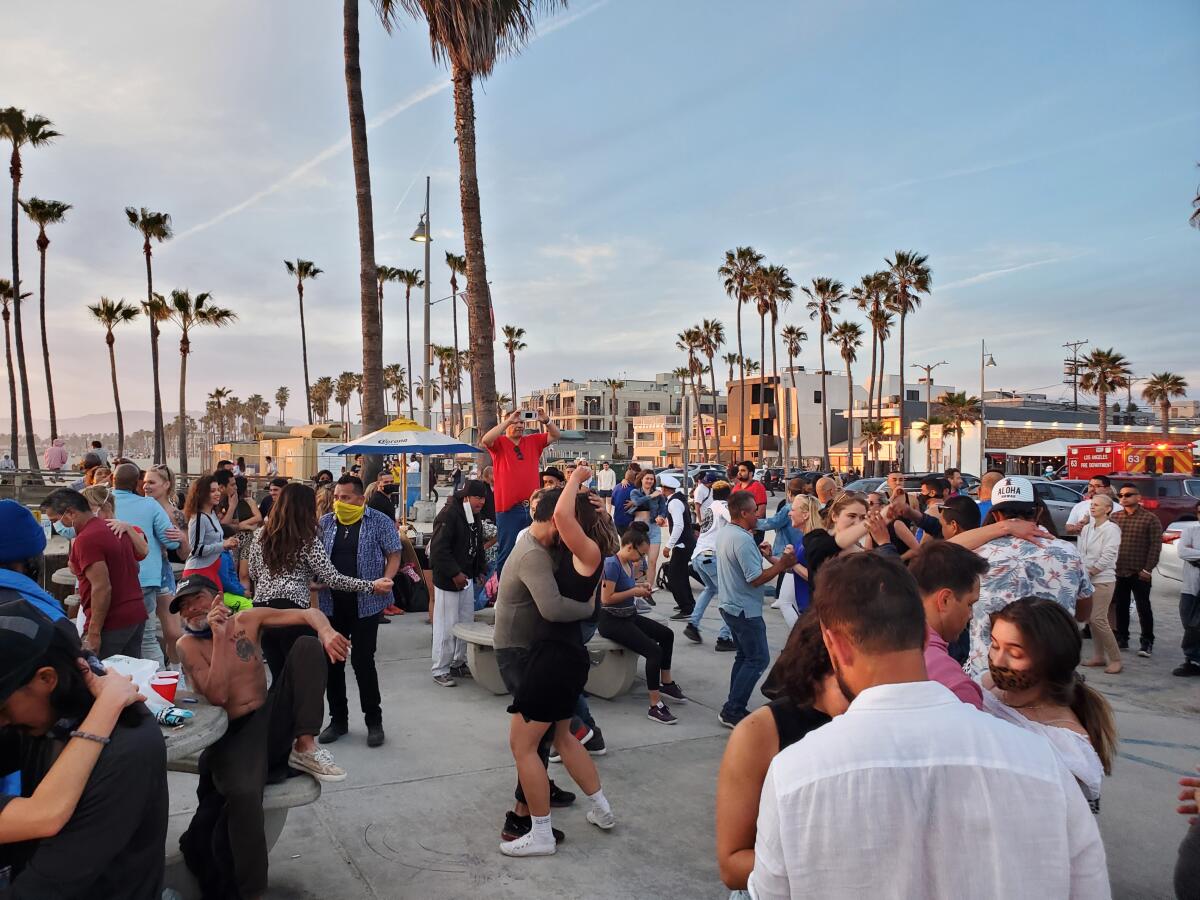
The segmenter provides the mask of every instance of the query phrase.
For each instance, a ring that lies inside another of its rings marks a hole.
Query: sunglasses
[[[1136,492],[1123,492],[1118,494],[1118,498],[1132,498],[1137,497],[1140,495]]]
[[[524,462],[524,457],[519,445],[514,445],[514,453],[517,459]]]

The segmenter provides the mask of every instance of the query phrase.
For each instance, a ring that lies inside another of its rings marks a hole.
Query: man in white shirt
[[[680,489],[679,479],[672,475],[664,475],[659,480],[667,500],[667,516],[669,523],[669,531],[661,551],[662,558],[667,560],[667,579],[669,588],[678,607],[678,611],[671,616],[671,620],[688,620],[696,606],[690,580],[690,563],[696,539],[692,516],[685,495]]]
[[[1077,784],[1046,738],[1017,728],[959,701],[943,684],[927,681],[924,662],[925,620],[915,581],[898,561],[865,552],[830,560],[819,573],[813,603],[838,682],[852,702],[847,712],[781,752],[771,763],[761,794],[754,863],[748,886],[754,900],[800,897],[1015,897],[1106,898],[1111,896],[1104,850],[1096,823]]]
[[[600,464],[600,469],[595,473],[596,491],[604,500],[606,510],[611,513],[611,497],[616,485],[616,473],[610,467],[609,462],[605,461]]]
[[[712,502],[712,490],[711,486],[717,479],[716,473],[706,472],[698,477],[692,496],[694,507],[694,514],[697,521],[702,521],[705,514]]]
[[[1087,490],[1082,498],[1072,509],[1067,518],[1066,529],[1068,533],[1078,535],[1090,518],[1090,507],[1091,499],[1100,493],[1115,499],[1110,480],[1106,475],[1094,475],[1089,479]]]

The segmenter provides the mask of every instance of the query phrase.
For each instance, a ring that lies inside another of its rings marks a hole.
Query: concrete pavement
[[[590,700],[610,751],[596,762],[619,824],[607,834],[584,821],[585,801],[554,813],[554,824],[567,835],[555,857],[513,860],[498,853],[499,833],[516,779],[507,747],[507,698],[491,696],[468,681],[453,689],[435,686],[429,674],[431,629],[423,614],[408,614],[380,629],[379,660],[388,741],[381,749],[367,749],[361,715],[352,715],[351,733],[330,748],[350,775],[345,783],[327,786],[319,803],[293,811],[271,857],[271,898],[416,898],[438,900],[486,894],[489,900],[544,897],[603,898],[725,898],[713,856],[715,778],[728,732],[715,719],[727,687],[732,654],[713,652],[718,613],[710,606],[702,646],[686,641],[677,622],[673,673],[693,702],[673,706],[680,724],[668,728],[647,719],[644,681],[618,701]],[[1160,581],[1153,590],[1158,640],[1153,660],[1127,656],[1125,673],[1110,677],[1088,669],[1087,676],[1113,703],[1122,737],[1119,760],[1105,786],[1100,817],[1115,898],[1169,898],[1177,845],[1186,829],[1174,810],[1177,777],[1200,762],[1200,679],[1172,678],[1170,671],[1180,659],[1176,584]],[[194,778],[172,774],[172,844],[194,807]],[[767,612],[771,651],[778,653],[787,635],[779,613]],[[567,789],[575,789],[561,765],[552,765],[552,775]],[[658,592],[658,611],[670,611],[670,596]],[[352,711],[358,701],[349,677]]]

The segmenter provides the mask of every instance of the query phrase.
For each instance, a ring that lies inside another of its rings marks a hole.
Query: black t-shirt
[[[395,521],[396,515],[396,509],[393,501],[384,491],[378,490],[373,492],[371,496],[367,501],[368,506],[385,515],[391,520]]]
[[[818,570],[825,561],[838,555],[841,550],[832,534],[825,529],[817,528],[806,533],[804,537],[804,551],[806,563],[809,571],[809,585],[815,587],[815,578]]]
[[[563,546],[553,552],[555,564],[555,579],[560,593],[565,598],[592,605],[592,612],[586,621],[596,621],[600,607],[599,586],[603,571],[602,565],[590,576],[582,576],[576,570],[572,554]],[[539,617],[534,633],[534,640],[553,640],[571,644],[580,647],[584,647],[580,621],[566,622],[549,622]]]
[[[773,716],[778,733],[780,751],[802,739],[808,733],[831,721],[830,717],[810,706],[799,706],[786,696],[774,699],[768,705]]]
[[[353,577],[358,577],[357,561],[359,538],[362,519],[352,525],[348,526],[335,522],[335,528],[334,539],[330,554],[331,560],[334,566],[340,573]]]
[[[135,726],[118,725],[99,758],[72,817],[57,835],[43,840],[0,846],[0,866],[13,865],[12,886],[0,890],[0,899],[80,898],[114,900],[159,900],[162,892],[168,807],[165,748],[161,729],[147,713],[142,715]],[[0,731],[0,771],[22,771],[22,796],[30,797],[50,767],[51,739],[30,737],[5,729]],[[0,795],[0,810],[12,798]]]
[[[259,510],[264,519],[268,516],[273,504],[274,498],[268,494],[259,504]]]

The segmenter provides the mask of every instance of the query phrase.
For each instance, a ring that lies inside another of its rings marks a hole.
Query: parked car
[[[845,490],[848,491],[867,493],[878,491],[881,486],[886,483],[886,478],[872,477],[861,478],[851,482],[845,486]]]
[[[1162,539],[1163,544],[1158,564],[1154,574],[1177,582],[1182,582],[1182,568],[1184,564],[1178,555],[1177,542],[1185,528],[1194,527],[1200,527],[1200,523],[1194,519],[1175,521],[1166,526],[1163,532]]]
[[[1200,476],[1180,474],[1113,473],[1108,476],[1116,494],[1122,484],[1133,484],[1140,491],[1143,506],[1157,515],[1165,530],[1174,523],[1195,515],[1200,497]]]
[[[1064,486],[1057,482],[1039,480],[1033,482],[1035,496],[1042,500],[1050,515],[1059,536],[1065,538],[1068,534],[1066,528],[1067,520],[1072,510],[1079,501],[1083,499],[1080,493]]]
[[[1084,496],[1088,485],[1088,480],[1074,479],[1058,479],[1055,483],[1072,489]]]

